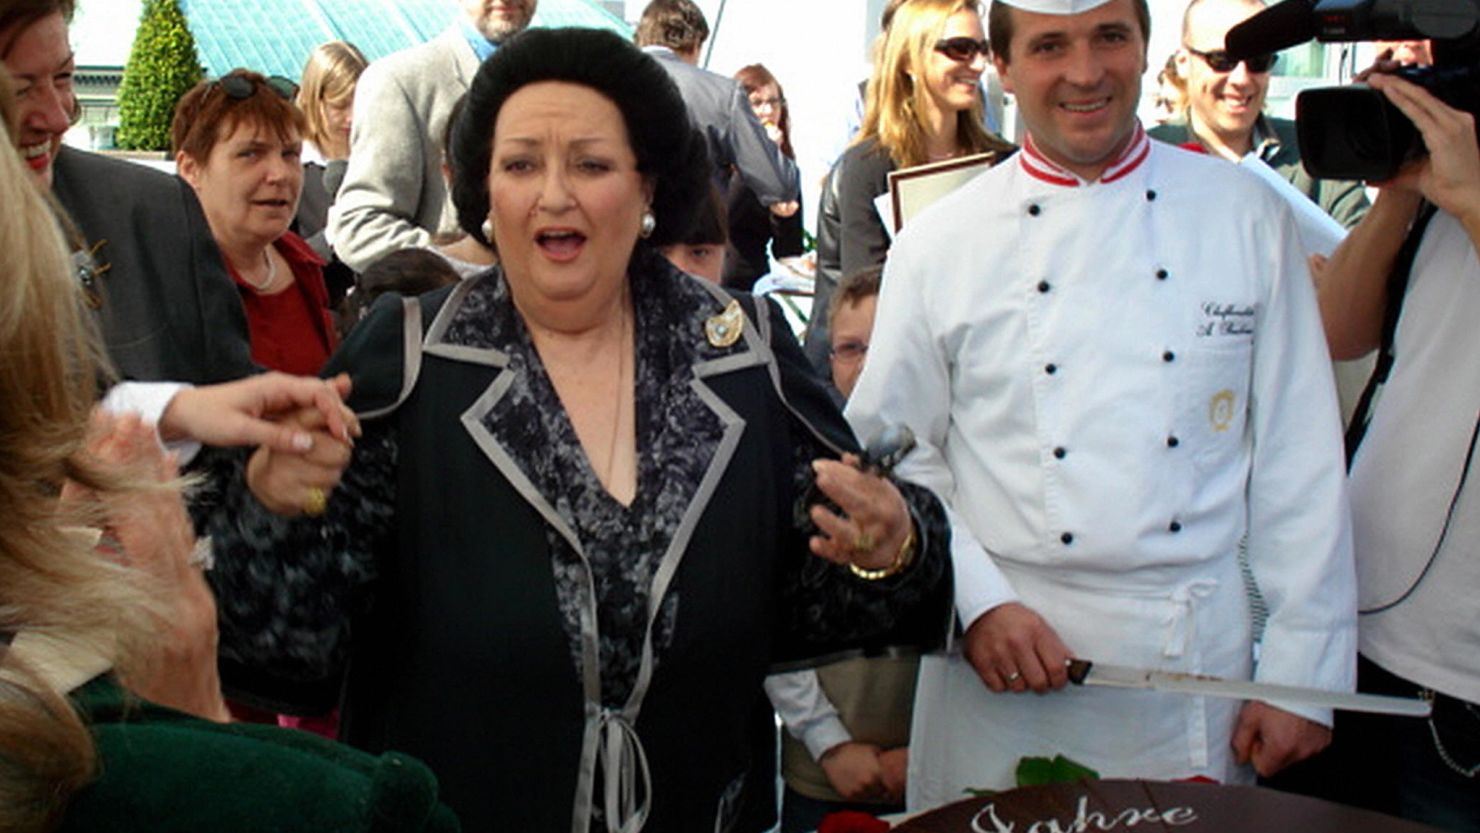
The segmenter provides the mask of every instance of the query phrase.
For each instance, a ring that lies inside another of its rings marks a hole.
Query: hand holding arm
[[[964,636],[964,654],[984,682],[994,692],[1033,690],[1040,693],[1067,685],[1067,662],[1073,656],[1049,624],[1033,610],[1017,602],[1009,602],[992,608],[972,622]]]
[[[313,440],[308,451],[282,452],[263,445],[248,460],[246,471],[247,484],[252,493],[263,506],[275,514],[290,517],[303,513],[304,507],[313,503],[311,497],[318,489],[326,496],[338,483],[351,458],[352,446],[326,432],[327,420],[317,408],[305,408],[288,418],[295,431],[308,432]]]
[[[1245,704],[1240,713],[1231,743],[1238,763],[1251,762],[1260,776],[1269,777],[1290,765],[1310,757],[1325,748],[1331,742],[1331,728],[1259,701],[1252,701]]]
[[[328,433],[344,443],[360,433],[358,421],[342,400],[350,391],[350,380],[346,373],[328,380],[271,372],[231,382],[182,390],[176,394],[160,418],[159,433],[167,441],[188,438],[213,446],[266,446],[277,452],[300,453],[313,449],[313,434],[290,422],[274,420],[301,408],[309,408],[318,412]]]

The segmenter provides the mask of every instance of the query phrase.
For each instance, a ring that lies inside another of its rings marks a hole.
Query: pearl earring
[[[481,231],[486,241],[492,241],[493,237],[493,225],[490,218],[486,218],[481,225]]]
[[[640,223],[640,237],[645,238],[649,238],[656,228],[657,222],[655,217],[650,209],[644,211]]]

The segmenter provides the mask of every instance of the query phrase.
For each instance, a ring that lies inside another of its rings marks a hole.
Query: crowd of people
[[[371,62],[345,41],[315,49],[297,82],[240,68],[198,83],[178,102],[171,137],[176,176],[62,145],[78,111],[69,28],[75,0],[0,0],[0,203],[7,292],[1,293],[0,542],[0,831],[207,829],[802,833],[841,808],[893,814],[1013,785],[1022,758],[1065,756],[1106,776],[1265,784],[1463,831],[1480,831],[1479,504],[1466,483],[1480,429],[1480,380],[1463,367],[1480,298],[1480,154],[1473,117],[1392,71],[1445,56],[1445,44],[1392,44],[1362,79],[1415,125],[1427,150],[1384,183],[1312,178],[1301,166],[1292,123],[1264,112],[1275,55],[1231,56],[1224,35],[1263,8],[1256,0],[1192,0],[1180,21],[1181,46],[1162,68],[1169,117],[1147,128],[1137,118],[1152,18],[1142,0],[888,0],[858,103],[859,126],[820,189],[813,316],[800,340],[773,299],[750,292],[772,263],[806,251],[799,175],[784,84],[761,63],[724,76],[697,66],[710,26],[693,0],[651,0],[630,42],[606,31],[530,27],[537,0],[468,0],[436,39]],[[1070,685],[1070,659],[1304,687],[1424,698],[1428,719],[1340,713],[1289,700],[1237,700]],[[891,171],[972,157],[984,171],[898,227],[879,207]],[[1361,403],[1343,419],[1332,366],[1376,354]],[[1312,250],[1295,217],[1313,205],[1350,233],[1333,249]],[[1015,101],[1023,134],[1004,139],[993,84]],[[900,461],[877,446],[904,427],[915,445]]]

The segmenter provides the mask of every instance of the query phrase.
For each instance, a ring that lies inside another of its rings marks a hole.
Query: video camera
[[[1324,42],[1431,39],[1433,44],[1434,66],[1401,68],[1396,74],[1422,87],[1450,106],[1480,116],[1480,0],[1284,0],[1229,30],[1224,46],[1233,59],[1275,52],[1315,39]],[[1403,163],[1426,154],[1418,128],[1379,92],[1361,83],[1342,87],[1316,88],[1299,93],[1296,103],[1297,132],[1303,165],[1312,177],[1323,178],[1381,180],[1393,177]]]

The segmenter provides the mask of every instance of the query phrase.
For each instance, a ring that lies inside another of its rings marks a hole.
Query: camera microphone
[[[1314,13],[1315,3],[1310,0],[1284,0],[1251,17],[1230,29],[1225,37],[1225,48],[1231,59],[1237,60],[1277,52],[1313,39],[1317,33]]]

